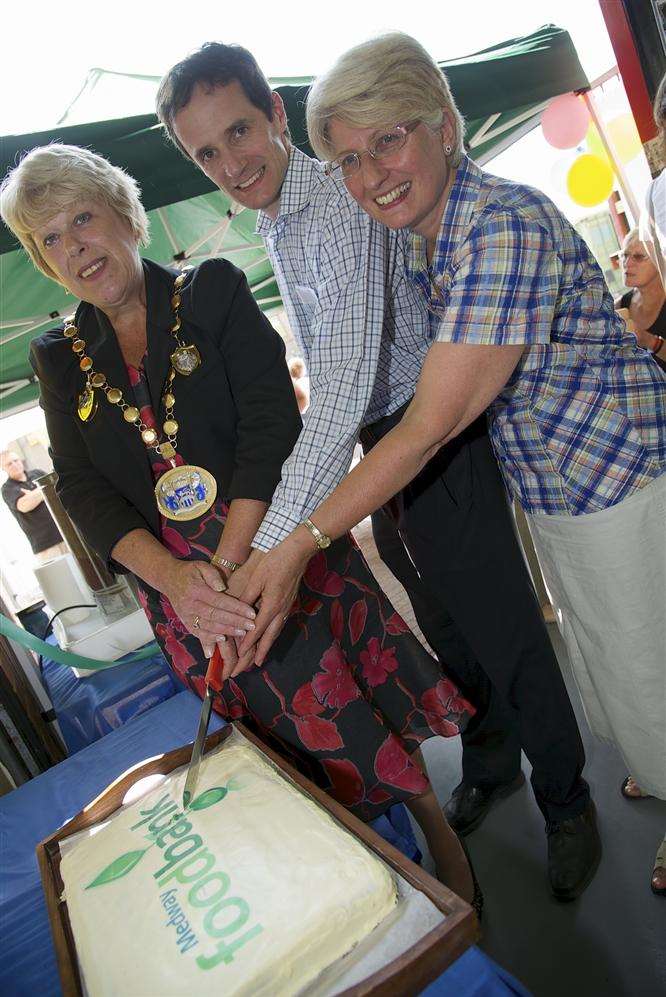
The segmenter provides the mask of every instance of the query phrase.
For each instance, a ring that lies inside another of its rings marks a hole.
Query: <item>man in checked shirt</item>
[[[281,97],[272,91],[251,54],[241,47],[210,43],[171,69],[160,85],[156,109],[172,140],[216,185],[240,205],[259,212],[257,230],[263,236],[289,320],[310,372],[311,399],[301,434],[253,544],[253,554],[232,578],[233,593],[239,597],[264,555],[307,519],[347,473],[358,437],[368,450],[385,431],[386,420],[397,421],[412,397],[429,344],[428,316],[403,273],[402,236],[372,221],[322,168],[292,145]],[[451,676],[478,706],[478,713],[463,735],[463,778],[444,809],[450,823],[462,836],[477,828],[493,804],[522,785],[521,747],[532,764],[532,787],[549,828],[549,875],[554,896],[567,901],[579,895],[591,880],[601,852],[587,785],[583,778],[584,752],[576,721],[514,532],[506,497],[482,416],[450,445],[442,449],[412,484],[397,497],[397,505],[418,503],[423,511],[418,519],[441,569],[439,589],[427,591],[417,579],[407,586],[420,624]]]

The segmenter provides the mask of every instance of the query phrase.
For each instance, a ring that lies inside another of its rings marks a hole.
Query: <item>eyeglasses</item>
[[[633,253],[626,253],[620,252],[618,256],[621,263],[625,263],[630,260],[638,264],[646,261],[649,257],[644,253],[635,252]]]
[[[348,152],[338,159],[332,160],[325,164],[325,170],[326,174],[336,180],[347,180],[360,170],[362,156],[367,153],[372,159],[381,161],[387,159],[404,147],[407,141],[408,135],[421,123],[417,120],[407,124],[397,125],[388,131],[382,133],[376,137],[368,148],[359,152]]]

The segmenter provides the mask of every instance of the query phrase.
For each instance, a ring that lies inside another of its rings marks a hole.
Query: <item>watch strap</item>
[[[314,539],[318,548],[325,549],[331,545],[331,538],[325,534],[314,524],[310,518],[306,518],[302,523],[309,531]]]
[[[217,554],[213,554],[210,559],[210,563],[216,566],[227,570],[233,573],[236,570],[242,565]]]

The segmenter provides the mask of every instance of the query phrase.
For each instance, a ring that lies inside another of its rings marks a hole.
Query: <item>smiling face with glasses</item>
[[[364,128],[351,125],[338,118],[332,118],[328,126],[328,140],[334,155],[326,165],[326,174],[344,183],[350,194],[369,215],[391,229],[408,228],[425,236],[429,245],[434,245],[441,221],[442,214],[455,172],[450,166],[448,156],[455,139],[455,126],[445,110],[441,126],[433,128],[419,120],[386,127]]]
[[[367,148],[363,150],[343,153],[340,157],[326,163],[326,174],[339,181],[345,181],[351,179],[360,169],[363,156],[368,156],[375,160],[388,162],[390,158],[403,148],[407,141],[408,136],[419,124],[418,120],[407,124],[400,124],[378,134]]]

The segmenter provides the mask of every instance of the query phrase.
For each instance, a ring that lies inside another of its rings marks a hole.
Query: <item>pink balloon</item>
[[[571,93],[558,96],[551,100],[543,112],[541,118],[541,125],[544,137],[551,146],[560,149],[566,149],[571,148],[579,144],[585,136],[590,122],[589,112],[582,99]]]

